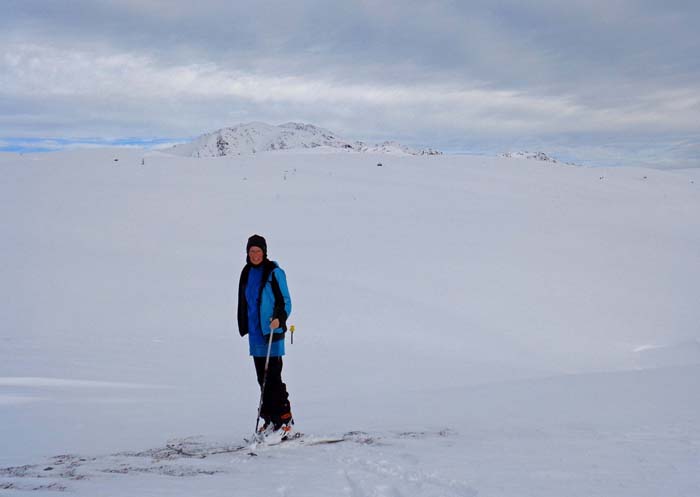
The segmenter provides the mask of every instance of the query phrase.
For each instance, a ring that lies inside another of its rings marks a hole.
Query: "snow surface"
[[[309,124],[291,122],[277,126],[259,122],[253,122],[222,129],[206,134],[191,142],[176,145],[163,151],[167,153],[189,157],[205,158],[254,154],[260,152],[286,150],[323,148],[347,152],[363,152],[399,155],[440,155],[440,152],[430,148],[419,150],[391,141],[376,145],[371,145],[358,141],[351,141],[340,137],[334,132]]]
[[[289,151],[212,159],[195,159],[144,151],[99,149],[32,155],[0,154],[0,226],[3,276],[0,280],[0,495],[157,496],[163,495],[318,496],[696,497],[700,496],[700,361],[696,349],[700,333],[700,179],[698,172],[560,167],[531,160],[458,156],[425,157]],[[294,304],[295,340],[288,348],[284,373],[298,427],[311,443],[328,437],[346,438],[337,444],[300,444],[233,451],[254,428],[258,394],[252,362],[235,325],[236,290],[248,235],[265,234],[271,255],[286,270]]]

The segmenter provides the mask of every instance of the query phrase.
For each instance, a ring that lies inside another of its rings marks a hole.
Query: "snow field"
[[[236,158],[196,160],[134,150],[93,150],[0,158],[0,228],[3,274],[0,284],[0,441],[0,468],[40,465],[23,477],[3,469],[0,480],[12,494],[52,494],[51,483],[77,495],[287,495],[688,496],[700,495],[698,368],[693,353],[679,353],[698,341],[700,279],[700,197],[696,171],[580,168],[504,158],[375,156],[368,154],[276,152]],[[286,270],[294,304],[295,343],[289,347],[284,371],[299,429],[314,437],[364,431],[377,443],[271,449],[256,456],[219,454],[198,461],[184,456],[168,461],[123,456],[200,435],[216,444],[237,443],[252,430],[258,394],[245,340],[239,339],[235,324],[235,294],[247,237],[254,232],[267,236],[271,256]],[[41,466],[61,454],[66,460],[64,476],[48,477]],[[649,344],[671,351],[650,362]]]

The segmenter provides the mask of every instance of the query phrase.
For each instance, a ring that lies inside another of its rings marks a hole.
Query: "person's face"
[[[264,255],[262,249],[254,246],[249,249],[248,256],[252,264],[256,265],[260,264],[263,260]]]

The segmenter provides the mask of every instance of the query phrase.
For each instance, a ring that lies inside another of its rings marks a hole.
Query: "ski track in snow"
[[[441,477],[438,473],[420,470],[421,461],[412,454],[415,449],[407,451],[403,444],[416,445],[430,439],[451,437],[455,434],[448,429],[435,432],[407,432],[380,435],[361,432],[349,432],[339,437],[317,437],[308,435],[300,440],[273,446],[259,446],[254,449],[244,442],[237,444],[206,441],[203,437],[188,437],[169,441],[163,446],[136,452],[124,452],[103,456],[86,456],[67,454],[55,456],[42,463],[0,468],[0,489],[28,492],[53,492],[81,493],[81,484],[112,478],[146,477],[179,479],[219,476],[240,476],[241,467],[249,469],[251,464],[275,466],[282,474],[295,474],[314,467],[335,468],[335,475],[323,474],[327,484],[351,497],[383,496],[390,497],[439,495],[447,497],[472,497],[478,494],[467,482]],[[279,494],[287,496],[304,494],[305,490],[294,481],[276,488]]]

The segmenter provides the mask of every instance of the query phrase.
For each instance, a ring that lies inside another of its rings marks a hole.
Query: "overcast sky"
[[[309,0],[287,1],[245,0],[0,0],[0,148],[38,146],[51,138],[58,147],[77,141],[88,143],[142,141],[146,144],[190,137],[243,122],[260,121],[276,124],[297,120],[328,128],[347,138],[374,141],[394,139],[410,145],[432,146],[447,151],[492,152],[539,149],[584,163],[672,166],[700,166],[700,11],[699,1],[568,0],[500,1],[417,0],[391,1]]]

